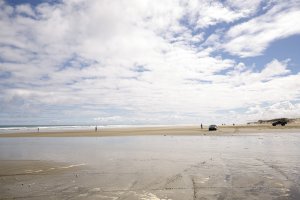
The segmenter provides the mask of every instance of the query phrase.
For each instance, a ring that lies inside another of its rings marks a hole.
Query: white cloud
[[[248,107],[242,111],[229,111],[226,113],[226,117],[225,118],[223,113],[218,116],[220,118],[220,122],[223,123],[230,124],[234,123],[237,124],[251,122],[256,122],[259,120],[267,120],[279,118],[299,118],[300,116],[299,114],[300,110],[300,104],[294,103],[289,102],[291,101],[282,101],[272,104],[256,104]]]
[[[248,17],[257,12],[258,7],[260,3],[260,0],[252,1],[250,6],[248,1],[239,2],[237,1],[234,2],[230,1],[223,3],[216,1],[202,1],[192,0],[187,2],[187,8],[189,11],[189,18],[192,24],[194,22],[197,28],[203,28],[223,22],[230,23],[243,18]]]
[[[264,107],[257,105],[253,107],[249,107],[247,112],[246,113],[249,120],[258,120],[262,119],[264,120],[268,119],[283,118],[299,118],[300,108],[298,104],[292,104],[291,102],[287,101],[283,101],[267,106]]]
[[[254,56],[261,55],[266,48],[274,41],[279,39],[286,38],[292,35],[300,34],[300,28],[299,24],[296,19],[300,19],[300,6],[299,1],[286,1],[275,5],[264,14],[261,15],[243,23],[232,27],[225,35],[225,41],[223,47],[226,51],[233,55],[237,55],[243,57],[249,57]]]
[[[32,17],[34,17],[35,14],[33,10],[29,4],[20,4],[22,5],[18,5],[16,8],[16,12],[22,14]]]
[[[280,62],[276,59],[269,63],[268,63],[261,73],[263,77],[267,78],[277,76],[288,74],[290,72],[287,68],[287,64],[289,60],[283,61],[284,62]]]
[[[234,7],[232,8],[244,10],[244,12],[255,12],[259,7],[262,2],[263,1],[257,0],[227,0],[226,3],[229,7]]]

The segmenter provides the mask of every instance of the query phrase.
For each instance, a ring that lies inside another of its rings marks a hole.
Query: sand
[[[260,125],[247,125],[225,126],[219,126],[217,131],[208,131],[208,127],[204,126],[202,130],[199,126],[177,126],[155,127],[129,128],[106,128],[100,129],[99,127],[97,133],[93,130],[67,131],[45,132],[36,132],[14,133],[8,133],[0,134],[0,137],[94,137],[117,136],[134,136],[157,135],[195,135],[233,135],[257,133],[292,132],[300,132],[300,124],[289,124],[285,126]]]
[[[63,163],[50,161],[32,160],[0,160],[0,199],[15,199],[19,198],[26,199],[50,199],[57,192],[57,188],[60,188],[60,195],[59,199],[67,198],[63,194],[62,189],[64,186],[70,184],[72,181],[77,179],[79,170],[85,169],[85,164],[78,164],[76,165],[68,163]],[[53,198],[58,200],[58,197]]]

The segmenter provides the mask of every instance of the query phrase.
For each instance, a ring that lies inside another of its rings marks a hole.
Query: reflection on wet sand
[[[213,199],[300,199],[300,135],[296,133],[274,134],[267,133],[244,136],[202,136],[198,137],[188,136],[165,136],[88,138],[10,138],[0,139],[0,189],[1,199],[19,198],[32,199],[120,199],[126,200],[143,199],[147,200],[170,199],[174,200]]]

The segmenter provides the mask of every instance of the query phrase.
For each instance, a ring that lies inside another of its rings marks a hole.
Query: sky
[[[201,124],[244,123],[252,121],[282,117],[300,117],[300,0],[224,0],[220,1],[190,0],[66,0],[47,1],[29,0],[0,0],[0,125],[27,124],[95,124],[101,125],[118,124]]]

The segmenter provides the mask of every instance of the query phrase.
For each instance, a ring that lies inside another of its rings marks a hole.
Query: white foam
[[[87,165],[84,163],[81,164],[78,164],[66,166],[64,166],[59,168],[66,169],[75,167]]]

